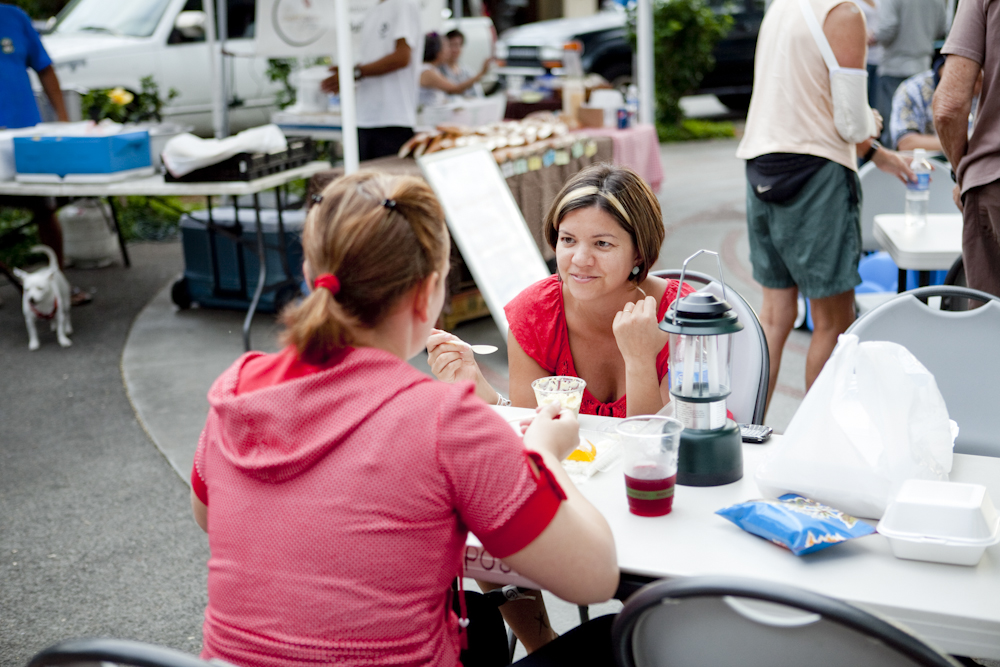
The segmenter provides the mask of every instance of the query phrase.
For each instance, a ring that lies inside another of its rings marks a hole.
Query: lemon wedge
[[[591,462],[595,460],[597,454],[595,445],[588,440],[583,440],[579,446],[571,452],[567,458],[567,460],[586,462]]]

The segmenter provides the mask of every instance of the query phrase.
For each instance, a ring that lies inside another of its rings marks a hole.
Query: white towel
[[[180,134],[167,141],[162,154],[163,163],[172,176],[180,177],[198,169],[220,162],[240,153],[273,153],[287,150],[287,141],[277,125],[270,124],[246,130],[234,136],[223,139],[203,139],[188,133]]]

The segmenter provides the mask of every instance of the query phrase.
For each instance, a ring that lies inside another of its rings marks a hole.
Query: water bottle
[[[639,106],[638,93],[638,87],[634,84],[630,84],[627,89],[626,98],[626,106],[629,116],[629,126],[635,126],[638,122],[638,110]]]
[[[918,147],[914,152],[913,159],[910,166],[916,177],[916,181],[909,181],[907,185],[905,207],[905,227],[912,229],[924,227],[927,222],[929,199],[929,189],[931,166],[926,157],[926,150]]]

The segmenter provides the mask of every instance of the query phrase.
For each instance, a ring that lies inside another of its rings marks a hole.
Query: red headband
[[[317,276],[314,282],[314,289],[326,288],[334,297],[340,290],[340,280],[334,275],[328,273]]]

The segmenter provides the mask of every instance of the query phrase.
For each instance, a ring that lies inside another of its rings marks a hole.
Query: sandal
[[[71,306],[75,307],[91,303],[93,300],[93,296],[89,293],[82,290],[78,287],[74,286],[71,291]]]

